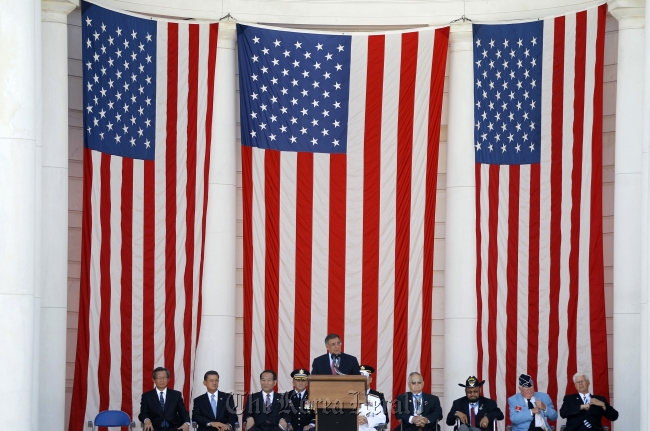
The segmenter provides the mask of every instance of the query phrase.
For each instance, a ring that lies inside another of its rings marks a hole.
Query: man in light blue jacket
[[[519,386],[520,392],[512,396],[508,399],[510,418],[513,425],[511,431],[540,431],[551,430],[548,420],[555,421],[558,415],[548,394],[541,392],[535,392],[532,377],[526,374],[519,375]]]

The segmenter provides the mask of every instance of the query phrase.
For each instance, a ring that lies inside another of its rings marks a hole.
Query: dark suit
[[[155,430],[160,430],[167,428],[178,428],[184,424],[190,422],[190,417],[184,405],[181,392],[167,388],[164,411],[163,410],[159,398],[159,391],[156,389],[143,393],[141,399],[141,404],[140,413],[138,417],[142,423],[146,419],[150,419]],[[162,426],[163,420],[168,422],[167,427]]]
[[[469,424],[472,426],[478,427],[483,417],[487,416],[489,421],[488,425],[488,429],[493,429],[493,420],[504,420],[504,414],[499,408],[494,400],[482,396],[478,397],[479,409],[476,415],[476,424]],[[469,399],[465,396],[454,401],[446,420],[447,425],[454,426],[456,422],[455,412],[459,411],[467,415],[468,421],[470,420],[469,405]]]
[[[207,426],[209,422],[219,422],[225,424],[230,424],[233,428],[238,421],[234,400],[232,394],[216,391],[215,398],[217,402],[217,414],[215,418],[210,401],[210,397],[205,393],[195,398],[192,413],[192,420],[198,424],[198,429],[202,431],[209,431],[213,429]]]
[[[422,411],[421,415],[427,418],[429,422],[422,430],[436,430],[436,421],[442,420],[442,410],[438,396],[422,392]],[[403,430],[418,430],[418,427],[408,422],[410,417],[415,415],[414,410],[413,393],[407,392],[397,396],[395,406],[395,412],[396,418],[402,421]],[[394,430],[400,430],[399,424]]]
[[[265,395],[261,391],[249,395],[243,413],[243,422],[245,423],[250,416],[254,419],[254,427],[249,429],[255,431],[275,431],[280,430],[279,422],[284,416],[283,394],[274,392],[271,407],[269,413],[265,412]]]
[[[389,422],[389,416],[390,416],[388,412],[387,403],[385,399],[385,397],[383,393],[372,389],[370,389],[368,393],[377,396],[380,400],[383,407],[384,413],[386,417],[386,424],[390,423]]]
[[[302,430],[304,426],[308,425],[315,421],[315,415],[312,410],[304,408],[308,395],[308,391],[305,391],[301,400],[295,390],[285,393],[284,405],[286,406],[283,412],[284,414],[285,422],[290,423],[294,430]]]
[[[592,426],[591,431],[603,431],[601,420],[602,422],[602,416],[611,421],[615,421],[618,417],[618,413],[613,407],[609,405],[604,397],[596,395],[591,395],[591,398],[595,398],[601,401],[605,402],[606,407],[605,411],[600,407],[592,404],[588,410],[580,410],[580,406],[584,403],[580,395],[576,393],[565,396],[560,410],[561,417],[567,419],[565,431],[570,431],[587,430],[588,428],[584,426],[584,420],[588,420]]]
[[[348,375],[360,375],[360,368],[359,363],[356,357],[341,352],[340,357],[339,371],[343,374]],[[329,354],[329,352],[314,359],[312,365],[312,375],[332,375]]]

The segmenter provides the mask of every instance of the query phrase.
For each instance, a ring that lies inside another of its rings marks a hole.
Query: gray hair
[[[420,372],[415,371],[413,372],[412,372],[408,375],[407,380],[407,381],[411,379],[409,378],[413,376],[413,375],[417,375],[421,377],[423,376],[419,373]]]
[[[579,377],[584,377],[584,379],[588,382],[590,382],[590,378],[589,374],[580,372],[574,374],[573,379],[574,385]]]

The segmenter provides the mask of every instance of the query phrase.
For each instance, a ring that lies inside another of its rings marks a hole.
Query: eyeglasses
[[[412,384],[423,384],[423,381],[411,381],[413,382],[409,382]]]

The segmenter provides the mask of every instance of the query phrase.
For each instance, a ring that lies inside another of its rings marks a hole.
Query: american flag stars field
[[[156,27],[155,22],[127,16],[117,20],[118,13],[110,11],[101,16],[91,9],[83,21],[84,58],[85,60],[83,76],[85,89],[84,96],[84,124],[88,147],[111,154],[141,159],[154,159],[156,93],[155,88],[156,64]]]
[[[476,161],[482,163],[519,164],[524,163],[539,163],[540,158],[541,82],[542,71],[541,62],[543,39],[543,22],[516,25],[475,25],[474,44],[475,139]]]
[[[350,37],[288,32],[242,25],[238,27],[238,42],[245,53],[248,61],[240,62],[241,94],[240,100],[242,112],[248,113],[248,122],[242,122],[242,140],[249,145],[261,148],[294,151],[345,153],[347,145],[347,130],[350,72]]]

